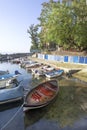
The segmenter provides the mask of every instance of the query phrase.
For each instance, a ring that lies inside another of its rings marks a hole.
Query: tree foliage
[[[38,25],[36,25],[32,24],[29,28],[28,30],[27,28],[27,33],[29,33],[29,37],[31,38],[31,42],[32,44],[30,50],[35,50],[39,48],[39,43],[38,30]]]
[[[85,2],[85,0],[81,0],[79,1],[74,1],[71,6],[66,6],[66,4],[64,3],[60,4],[59,2],[55,2],[51,1],[47,3],[43,3],[42,6],[43,6],[40,17],[39,16],[40,25],[42,29],[41,30],[40,37],[42,41],[42,44],[51,43],[52,43],[52,41],[60,46],[61,46],[66,49],[72,48],[81,50],[82,49],[87,48],[86,41],[87,43],[87,6]]]
[[[41,47],[44,48],[46,48],[48,41],[49,43],[47,35],[48,30],[47,25],[48,21],[51,11],[51,7],[50,3],[48,3],[44,2],[42,5],[43,7],[41,11],[40,17],[38,19],[40,22],[41,31],[39,36],[40,36],[41,43]]]
[[[74,39],[78,48],[81,50],[87,49],[87,8],[86,1],[84,0],[79,0],[81,1],[77,3],[75,0],[72,7],[74,11],[74,13],[77,17],[75,25],[75,32]]]
[[[40,29],[39,35],[37,32],[38,32],[38,26],[31,25],[28,30],[28,32],[30,35],[31,41],[32,39],[32,44],[31,48],[38,48],[38,44],[41,49],[42,49],[56,46],[56,45],[64,47],[62,48],[65,49],[70,49],[72,48],[78,50],[82,50],[87,49],[87,9],[86,0],[73,0],[72,3],[66,4],[66,2],[64,2],[61,4],[57,1],[58,2],[54,2],[53,0],[48,1],[50,2],[45,2],[42,4],[42,8],[40,16],[38,19],[40,23],[39,25]],[[67,1],[69,2],[70,1],[66,0]]]

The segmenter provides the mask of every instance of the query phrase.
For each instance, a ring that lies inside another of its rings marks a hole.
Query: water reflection
[[[15,129],[20,130],[24,130],[24,123],[23,112],[22,107],[20,103],[16,103],[18,104],[11,104],[7,105],[7,110],[6,108],[5,110],[6,106],[5,107],[5,108],[1,110],[3,111],[0,111],[0,130],[17,130]]]
[[[15,130],[15,122],[16,123],[17,126],[19,124],[16,122],[19,122],[20,127],[24,130],[40,130],[40,129],[44,130],[48,129],[53,130],[58,130],[61,126],[61,130],[66,129],[66,128],[70,130],[67,126],[69,125],[73,125],[75,121],[87,115],[87,84],[80,81],[76,79],[72,78],[66,79],[63,77],[61,78],[55,78],[58,80],[59,88],[59,92],[57,98],[52,103],[45,107],[39,109],[33,110],[31,110],[24,114],[22,108],[20,112],[19,111],[19,116],[18,116],[11,122],[9,126],[6,130],[10,130],[12,127],[12,130]],[[18,71],[22,73],[22,75],[20,75],[20,79],[23,79],[24,92],[25,94],[33,88],[40,83],[45,81],[48,80],[44,77],[42,77],[36,78],[38,77],[33,77],[32,75],[22,68],[21,69],[18,65],[7,63],[3,63],[1,64],[0,65],[0,70],[4,70],[8,69],[9,71],[13,73],[16,70],[20,70]],[[13,113],[17,111],[21,106],[22,105],[11,108],[1,109],[0,114],[0,116],[1,118],[3,116],[4,121],[0,118],[0,128],[7,122],[7,117],[10,117],[8,119],[9,121],[13,115]],[[85,117],[85,122],[87,122],[87,120]],[[20,130],[20,128],[16,128],[18,130]],[[6,113],[7,115],[6,117]],[[22,119],[22,123],[21,121]],[[1,108],[1,105],[0,107]],[[2,123],[3,122],[5,123]]]

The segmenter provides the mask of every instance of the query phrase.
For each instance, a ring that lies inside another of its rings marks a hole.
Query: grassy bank
[[[77,64],[73,63],[75,64],[71,63],[65,63],[56,61],[52,61],[41,59],[40,59],[33,57],[29,57],[29,59],[42,63],[50,65],[56,68],[60,68],[64,69],[65,73],[69,71],[70,70],[78,70],[78,69],[81,71],[77,71],[79,72],[73,74],[73,76],[83,81],[87,82],[87,65],[79,64]]]

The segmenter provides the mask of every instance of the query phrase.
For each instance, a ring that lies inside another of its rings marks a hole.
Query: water
[[[82,82],[72,78],[70,79],[60,78],[56,78],[58,81],[60,88],[59,94],[54,102],[43,108],[28,111],[25,115],[25,113],[23,113],[22,103],[24,102],[18,103],[17,103],[8,107],[2,111],[0,111],[0,130],[54,130],[52,129],[57,130],[87,130],[87,109],[82,111],[81,106],[83,103],[87,102],[87,84],[82,83]],[[5,62],[7,63],[1,63],[0,66],[0,70],[9,70],[10,73],[14,73],[15,70],[18,70],[21,74],[19,78],[19,80],[23,80],[23,83],[22,81],[25,90],[29,90],[29,91],[34,87],[43,81],[48,80],[44,77],[36,78],[31,75],[31,73],[29,73],[24,69],[19,67],[21,66],[18,65],[9,63]],[[24,94],[28,93],[26,92],[28,91],[24,91]]]

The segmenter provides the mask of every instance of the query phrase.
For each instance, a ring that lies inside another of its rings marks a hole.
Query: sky
[[[36,19],[40,16],[42,5],[40,5],[44,2],[48,2],[50,0],[0,0],[0,53],[8,54],[9,53],[25,53],[29,52],[31,44],[31,39],[29,37],[29,33],[28,35],[27,30],[31,24],[35,24],[35,25],[39,23],[40,22]]]

